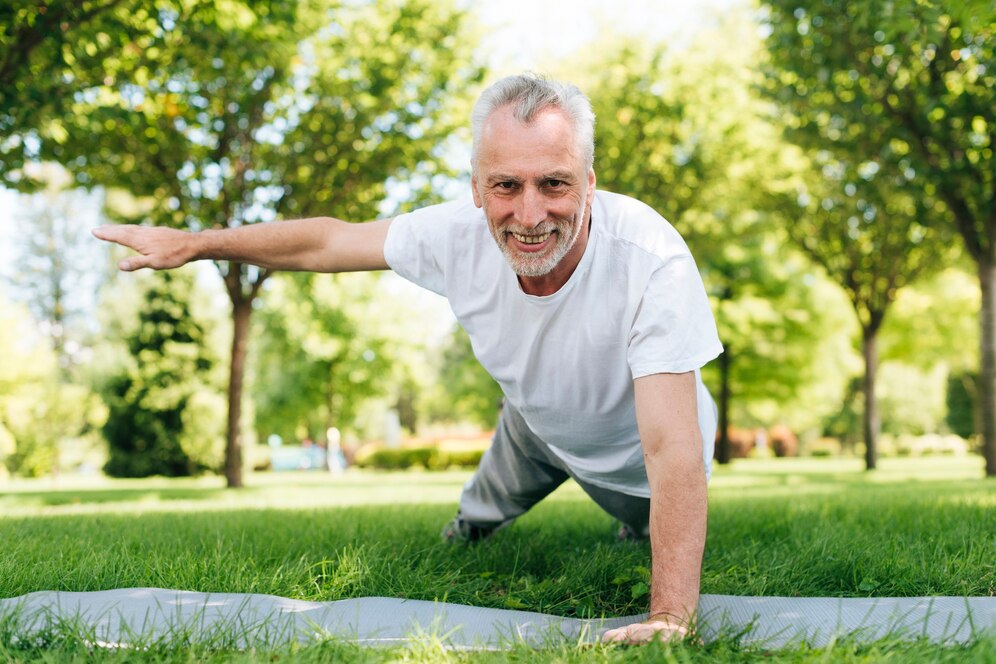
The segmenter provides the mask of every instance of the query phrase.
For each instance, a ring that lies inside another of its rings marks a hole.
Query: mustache
[[[534,235],[540,235],[552,232],[559,232],[565,227],[569,228],[571,224],[570,220],[552,219],[540,223],[539,225],[527,228],[516,224],[506,225],[501,228],[502,233],[506,234],[510,233],[514,233],[527,236]]]

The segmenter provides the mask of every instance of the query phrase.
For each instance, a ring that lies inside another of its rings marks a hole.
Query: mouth
[[[538,245],[543,243],[549,239],[552,235],[554,231],[550,231],[543,233],[526,235],[510,231],[509,234],[518,242],[525,245]]]

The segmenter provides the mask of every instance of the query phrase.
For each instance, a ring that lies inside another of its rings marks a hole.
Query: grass
[[[615,544],[612,521],[569,484],[482,547],[449,547],[439,543],[439,529],[452,515],[466,473],[438,473],[351,473],[337,478],[322,474],[255,475],[243,491],[225,491],[219,479],[121,481],[68,479],[13,482],[0,486],[0,598],[41,590],[80,591],[149,586],[215,592],[265,593],[320,602],[362,596],[404,597],[586,617],[645,612],[649,546]],[[885,459],[876,473],[863,473],[857,460],[749,460],[716,470],[710,489],[710,523],[701,591],[720,595],[849,596],[996,595],[996,495],[977,458],[937,457],[925,459]],[[635,648],[565,646],[537,652],[517,648],[501,653],[448,654],[430,637],[408,649],[368,650],[335,641],[262,653],[193,645],[150,644],[140,657],[154,661],[259,661],[263,660],[432,661],[736,661],[762,655],[766,661],[995,661],[996,641],[988,637],[960,649],[888,638],[872,645],[842,642],[825,649],[800,648],[762,653],[731,638],[705,646],[689,644]],[[0,622],[0,661],[61,661],[136,658],[137,652],[96,651],[69,628],[33,644],[12,644]]]

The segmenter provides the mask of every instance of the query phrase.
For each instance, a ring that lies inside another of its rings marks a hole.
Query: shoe
[[[617,533],[617,541],[622,542],[643,542],[649,540],[649,526],[642,530],[638,530],[626,524],[621,524]]]
[[[499,527],[483,527],[461,519],[458,512],[456,517],[443,528],[441,535],[443,541],[450,543],[474,543],[489,538]]]

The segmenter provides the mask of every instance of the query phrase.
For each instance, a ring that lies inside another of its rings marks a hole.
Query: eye
[[[546,181],[546,186],[550,188],[559,188],[567,184],[563,180],[551,179]]]
[[[517,183],[510,181],[506,181],[502,182],[498,182],[495,186],[500,189],[506,190],[510,190],[514,189],[517,185]]]

